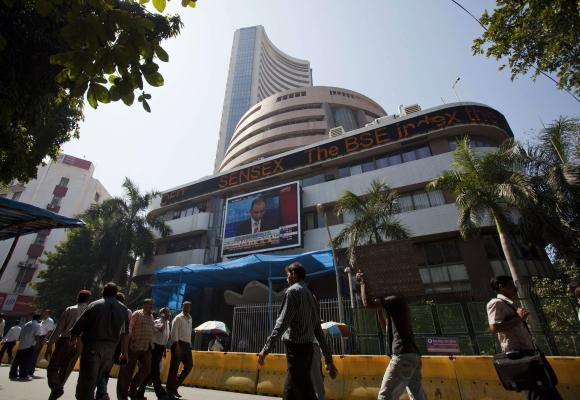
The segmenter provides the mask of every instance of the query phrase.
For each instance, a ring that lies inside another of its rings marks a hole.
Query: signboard
[[[2,311],[8,312],[13,311],[14,307],[15,306],[17,302],[18,296],[17,294],[7,294],[4,303],[2,307]]]
[[[400,241],[390,241],[357,248],[356,255],[356,269],[360,269],[365,275],[365,287],[368,297],[377,298],[395,294],[407,296],[418,296],[424,294],[423,284],[419,273],[413,243],[410,239]]]
[[[299,199],[300,189],[298,181],[258,191],[227,199],[226,203],[222,247],[222,256],[230,256],[254,253],[260,251],[269,251],[292,247],[301,246],[300,211],[300,203]]]
[[[459,339],[456,337],[427,337],[426,339],[427,351],[431,353],[461,353]]]
[[[334,139],[322,142],[318,145],[313,145],[245,167],[204,180],[163,194],[161,201],[161,207],[190,198],[228,188],[236,187],[245,183],[277,175],[284,172],[326,161],[346,155],[352,154],[440,129],[458,125],[487,125],[496,126],[513,136],[507,122],[502,114],[489,107],[477,105],[461,105],[463,106],[446,107],[430,112],[417,113],[417,116],[412,116],[395,119],[391,124],[377,128],[370,127],[365,131],[351,135],[347,134]]]

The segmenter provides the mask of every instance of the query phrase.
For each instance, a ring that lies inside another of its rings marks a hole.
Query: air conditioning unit
[[[332,138],[340,136],[344,134],[345,132],[343,126],[337,126],[339,127],[331,128],[329,131],[329,138]]]
[[[401,111],[401,115],[407,115],[421,111],[421,109],[420,105],[416,104],[412,104],[414,105],[404,106],[403,106]]]

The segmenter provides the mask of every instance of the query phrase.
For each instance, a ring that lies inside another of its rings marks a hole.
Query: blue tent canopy
[[[309,275],[335,271],[332,253],[330,249],[326,249],[299,254],[278,256],[262,254],[249,255],[238,259],[214,264],[201,265],[195,264],[183,266],[168,266],[155,273],[157,283],[153,286],[167,286],[171,284],[185,284],[189,286],[204,287],[220,287],[240,285],[255,280],[266,281],[272,279],[285,277],[284,268],[292,262],[300,262],[304,267]]]
[[[17,201],[4,198],[0,198],[0,240],[5,240],[11,238],[49,229],[79,227],[85,225],[81,220],[65,217],[41,208]]]

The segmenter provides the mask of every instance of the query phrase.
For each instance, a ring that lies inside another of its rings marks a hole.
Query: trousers
[[[70,338],[58,338],[47,368],[47,377],[48,385],[52,391],[63,388],[77,361],[81,350],[80,348],[76,349],[70,344]]]
[[[103,375],[107,371],[111,369],[113,362],[113,358],[116,346],[115,342],[89,342],[83,343],[83,347],[80,358],[80,367],[76,390],[76,400],[93,400],[97,382]]]
[[[421,358],[419,354],[413,353],[405,353],[392,356],[382,381],[378,396],[378,400],[398,400],[400,396],[406,388],[411,400],[426,400],[426,396],[421,384]]]
[[[317,398],[313,385],[311,375],[311,367],[313,356],[313,343],[293,343],[285,340],[288,370],[284,387],[284,393],[283,398],[287,400],[316,400]]]
[[[169,373],[166,388],[168,393],[175,393],[180,385],[181,386],[183,382],[193,367],[193,363],[191,351],[191,345],[188,343],[183,341],[173,342],[171,349],[171,357]],[[178,375],[179,363],[183,363],[183,371]],[[179,356],[177,356],[177,346],[179,346]]]

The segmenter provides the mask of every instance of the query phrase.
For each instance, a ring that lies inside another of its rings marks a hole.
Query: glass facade
[[[253,69],[254,53],[257,27],[253,27],[240,30],[238,46],[238,51],[236,57],[231,98],[228,113],[226,137],[224,145],[224,150],[228,147],[236,125],[246,111],[250,108],[251,104],[252,73]]]

